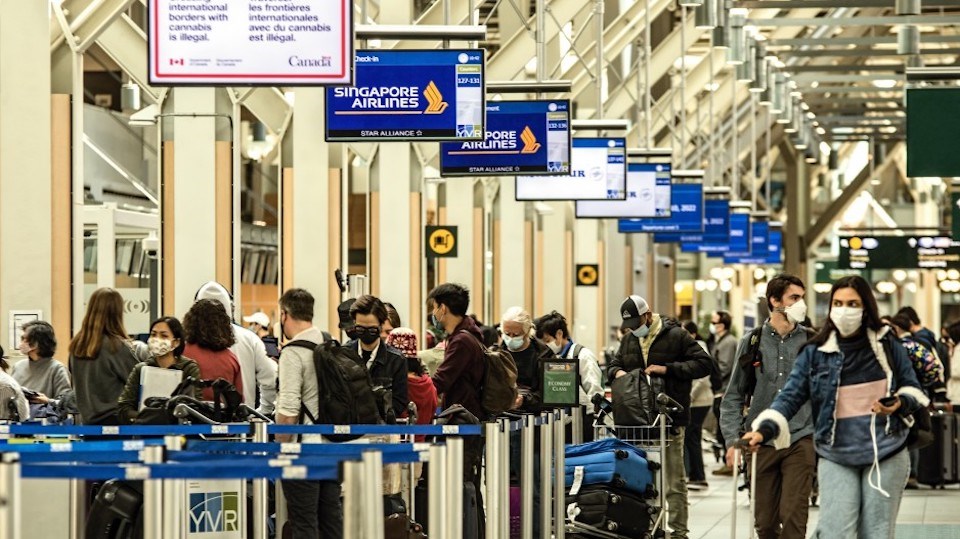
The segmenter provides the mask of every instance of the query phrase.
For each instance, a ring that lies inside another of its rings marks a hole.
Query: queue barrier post
[[[556,413],[556,420],[554,424],[554,438],[553,442],[554,448],[554,504],[553,508],[554,526],[554,539],[565,539],[565,445],[566,409],[558,409]],[[550,476],[550,469],[541,472]]]
[[[553,447],[553,438],[552,434],[553,424],[553,412],[543,412],[541,416],[542,422],[540,429],[541,438],[540,461],[540,509],[541,531],[545,536],[549,535],[552,528],[552,519],[551,502],[552,484],[550,472],[552,467]]]
[[[163,480],[147,478],[144,482],[143,514],[144,522],[144,539],[164,539],[163,516]],[[163,454],[164,448],[160,446],[148,446],[143,449],[143,460],[145,464],[158,464],[164,462]]]
[[[463,518],[458,518],[463,512],[464,503],[463,498],[464,458],[463,454],[464,442],[462,438],[456,437],[454,438],[447,438],[445,442],[447,451],[446,460],[447,488],[448,492],[445,501],[448,506],[445,512],[450,515],[447,519],[447,532],[444,536],[453,539],[463,539]]]
[[[432,535],[437,536],[440,530],[446,530],[445,499],[447,495],[446,490],[447,483],[446,478],[446,447],[442,445],[434,445],[429,448],[429,454],[430,471],[428,479],[428,507],[429,511],[428,520],[428,530]]]
[[[163,507],[162,520],[166,537],[182,537],[184,533],[187,481],[183,479],[162,479],[163,488],[162,493]],[[172,452],[182,451],[184,439],[179,436],[164,436],[164,446],[168,455]]]
[[[501,452],[501,457],[497,472],[499,475],[499,489],[498,493],[499,497],[502,518],[497,522],[500,529],[500,538],[507,539],[510,537],[510,525],[511,513],[510,498],[509,494],[510,490],[510,477],[511,455],[510,442],[511,434],[510,429],[511,421],[505,418],[500,420],[499,430],[500,434]]]
[[[501,517],[500,510],[499,495],[498,497],[500,476],[497,471],[501,465],[501,447],[498,441],[499,431],[499,425],[493,422],[483,423],[485,442],[485,452],[484,483],[485,487],[484,498],[486,505],[486,514],[487,522],[493,523],[498,522]],[[485,529],[485,539],[500,539],[499,528],[493,525],[488,525]]]
[[[381,451],[365,451],[362,456],[362,470],[363,490],[363,496],[368,513],[368,517],[363,520],[364,539],[384,539],[385,532],[382,517],[376,517],[384,514],[383,487],[382,480],[383,460]],[[373,518],[369,517],[372,513]]]
[[[523,417],[524,427],[521,431],[521,513],[521,539],[533,539],[533,519],[529,517],[533,515],[534,477],[534,446],[536,422],[536,417],[530,413]]]
[[[19,455],[15,453],[0,454],[0,539],[20,539],[21,519],[20,470]]]
[[[344,479],[343,483],[344,497],[344,539],[360,539],[363,535],[363,508],[364,501],[362,493],[363,481],[363,463],[351,461],[343,462],[343,469]],[[277,535],[281,534],[280,528],[278,528]]]
[[[584,408],[582,405],[578,405],[571,409],[571,438],[570,442],[574,445],[578,445],[583,443],[583,430]]]
[[[69,480],[69,497],[68,508],[70,516],[69,539],[84,539],[85,533],[85,510],[87,503],[87,498],[86,485],[84,481],[75,478]]]
[[[252,495],[252,521],[253,525],[252,534],[252,539],[267,539],[268,535],[268,516],[269,512],[268,503],[268,479],[253,479],[252,486],[253,490]],[[267,443],[269,440],[267,430],[267,423],[261,420],[257,420],[252,423],[253,427],[253,441],[256,443]]]

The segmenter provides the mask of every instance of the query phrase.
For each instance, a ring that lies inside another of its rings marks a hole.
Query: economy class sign
[[[570,100],[543,100],[539,101],[492,101],[486,104],[486,125],[484,141],[449,142],[441,143],[440,162],[441,176],[505,176],[570,173],[570,154],[571,142],[569,124]]]
[[[356,80],[354,86],[328,88],[326,95],[326,141],[482,140],[484,132],[484,109],[485,99],[484,68],[485,58],[483,49],[463,50],[400,50],[396,51],[360,50],[355,56]]]
[[[148,0],[148,78],[151,85],[265,85],[304,86],[348,84],[353,80],[353,1],[347,0]]]

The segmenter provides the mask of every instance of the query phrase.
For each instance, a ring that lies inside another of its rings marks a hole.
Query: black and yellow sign
[[[598,286],[599,278],[599,269],[597,264],[578,264],[576,267],[576,282],[577,286]]]
[[[426,248],[425,250],[427,258],[452,258],[457,257],[457,226],[427,226],[425,235],[426,241]]]

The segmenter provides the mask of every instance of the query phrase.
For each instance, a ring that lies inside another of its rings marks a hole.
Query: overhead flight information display
[[[148,0],[148,77],[150,85],[274,85],[281,86],[350,84],[353,79],[353,2],[349,0],[280,0],[258,1],[218,0]]]
[[[949,237],[895,236],[853,236],[840,238],[840,249],[838,259],[838,268],[863,270],[868,269],[925,269],[960,268],[960,242]]]
[[[484,75],[484,50],[466,50],[361,50],[356,53],[356,75],[354,86],[328,88],[326,94],[326,141],[452,140],[483,140],[485,92]]]
[[[570,100],[491,101],[486,104],[486,124],[484,141],[441,142],[440,157],[441,176],[478,176],[561,175],[570,173]]]
[[[626,196],[623,200],[581,201],[576,202],[576,218],[621,218],[666,217],[670,215],[671,166],[667,164],[648,164],[628,163],[627,168]]]
[[[698,247],[705,244],[720,244],[729,242],[729,200],[708,199],[704,202],[703,233],[654,233],[654,243],[681,243],[681,250],[687,252],[699,252]],[[683,249],[688,246],[693,248]]]
[[[518,176],[516,183],[516,197],[517,201],[534,200],[624,200],[626,196],[626,173],[625,138],[574,138],[572,142],[570,174],[561,176]]]
[[[706,253],[708,257],[721,257],[726,253],[730,252],[735,253],[741,253],[748,252],[750,248],[750,237],[751,219],[748,213],[731,213],[729,217],[729,238],[728,242],[715,245],[709,244],[704,245],[697,251]],[[690,248],[681,244],[681,249],[690,253]]]
[[[765,264],[769,256],[768,250],[770,223],[766,221],[752,221],[751,225],[750,246],[749,251],[741,252],[733,252],[725,253],[723,257],[726,264]]]
[[[618,230],[622,233],[684,232],[690,232],[703,233],[703,217],[704,203],[702,183],[676,183],[671,184],[670,209],[670,217],[662,219],[622,219],[618,221]]]

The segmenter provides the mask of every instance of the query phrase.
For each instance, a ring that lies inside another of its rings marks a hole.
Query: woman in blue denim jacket
[[[806,401],[810,401],[814,420],[821,508],[817,537],[827,539],[893,539],[897,514],[910,468],[906,442],[912,412],[930,403],[919,385],[906,353],[880,321],[876,302],[869,284],[859,276],[841,278],[832,286],[829,318],[822,329],[801,352],[782,392],[768,409],[758,416],[743,438],[752,448],[770,440],[777,449],[788,447],[790,435],[788,421]]]

